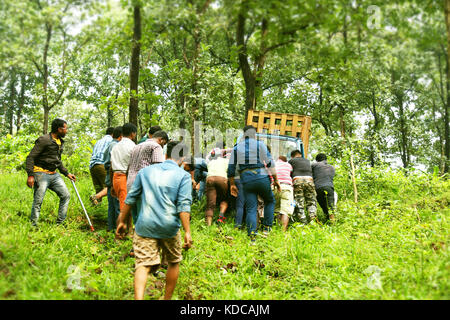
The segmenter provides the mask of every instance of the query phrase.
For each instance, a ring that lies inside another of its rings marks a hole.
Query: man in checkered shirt
[[[129,191],[139,171],[140,170],[150,165],[163,162],[165,161],[163,153],[163,149],[164,145],[168,142],[168,134],[164,131],[160,130],[153,134],[152,138],[148,139],[142,143],[135,146],[131,152],[127,178],[127,192]],[[136,210],[133,210],[133,218],[135,218],[134,214]]]

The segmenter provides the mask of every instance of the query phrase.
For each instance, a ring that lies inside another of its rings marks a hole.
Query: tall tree
[[[132,50],[130,68],[130,93],[129,116],[129,122],[138,125],[138,111],[139,99],[138,95],[139,81],[140,61],[141,41],[141,5],[140,1],[135,1],[133,7],[134,26],[133,31],[133,35]]]

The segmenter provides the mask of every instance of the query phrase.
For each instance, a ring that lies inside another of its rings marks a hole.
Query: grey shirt
[[[335,175],[335,168],[329,164],[328,165],[326,160],[318,162],[316,162],[311,165],[312,169],[312,171],[315,187],[317,189],[323,187],[332,187],[334,188],[333,180]]]
[[[302,157],[296,157],[289,160],[289,165],[290,163],[293,169],[293,170],[291,174],[292,177],[301,176],[308,176],[312,177],[312,172],[310,160],[307,159]]]

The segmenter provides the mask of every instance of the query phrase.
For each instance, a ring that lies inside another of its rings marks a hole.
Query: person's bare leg
[[[288,226],[289,220],[289,216],[285,214],[282,214],[281,217],[281,222],[283,231],[286,231]]]
[[[106,187],[103,189],[95,195],[95,196],[97,200],[101,200],[104,196],[107,196],[107,189]]]
[[[165,294],[164,299],[166,300],[170,300],[171,298],[177,282],[179,274],[179,263],[169,263],[166,275],[166,281]]]
[[[135,300],[143,300],[144,298],[145,289],[147,281],[147,278],[151,268],[145,266],[141,266],[135,270],[135,277],[134,281],[135,293]]]
[[[206,222],[207,226],[211,226],[213,217],[211,216],[206,216]]]
[[[222,201],[220,204],[219,211],[220,209],[220,216],[225,216],[225,213],[228,207],[228,203],[226,201]]]

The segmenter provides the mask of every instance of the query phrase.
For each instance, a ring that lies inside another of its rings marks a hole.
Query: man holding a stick
[[[34,198],[30,218],[33,226],[37,226],[42,203],[47,189],[54,191],[60,199],[58,213],[57,224],[62,224],[66,217],[70,198],[70,194],[60,174],[55,171],[57,169],[70,180],[75,181],[76,177],[68,172],[61,162],[61,155],[63,151],[64,139],[67,132],[67,122],[61,119],[55,119],[51,124],[51,133],[43,135],[36,140],[33,148],[26,159],[26,170],[28,175],[27,186],[34,189]]]

